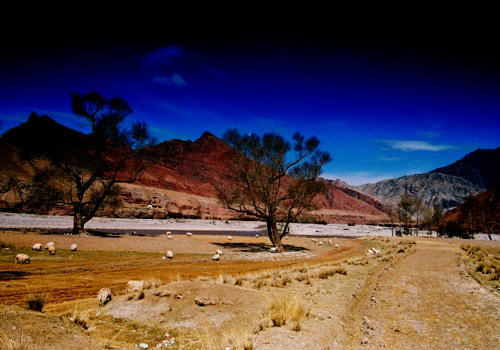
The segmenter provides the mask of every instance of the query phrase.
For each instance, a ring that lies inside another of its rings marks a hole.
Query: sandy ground
[[[500,321],[500,298],[484,288],[466,272],[460,257],[461,251],[458,244],[436,240],[420,240],[414,247],[414,251],[403,259],[383,270],[374,288],[367,298],[364,309],[361,313],[362,319],[357,349],[406,349],[413,348],[426,349],[500,349],[500,335],[498,328]]]
[[[229,232],[245,232],[253,234],[265,234],[266,230],[265,224],[261,222],[245,221],[239,221],[172,219],[167,220],[149,219],[124,219],[95,217],[84,226],[89,230],[121,230],[127,232],[136,231],[147,234],[148,232],[155,233],[170,231],[174,234],[189,231],[201,231],[213,234],[223,234]],[[349,226],[345,224],[330,224],[326,225],[314,224],[291,224],[290,234],[300,236],[320,236],[343,237],[382,236],[391,236],[391,229],[384,227],[363,225]],[[9,229],[30,228],[43,229],[72,230],[72,216],[55,216],[24,214],[0,213],[0,228]],[[486,235],[476,235],[476,239],[487,239]],[[494,235],[493,240],[500,240],[499,235]],[[421,236],[428,235],[421,232]]]

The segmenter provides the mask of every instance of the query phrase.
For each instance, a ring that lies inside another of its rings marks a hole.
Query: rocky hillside
[[[456,207],[462,203],[468,194],[476,195],[484,191],[482,188],[462,178],[454,176],[436,173],[425,173],[408,176],[404,176],[400,178],[384,180],[373,184],[367,184],[356,187],[357,190],[373,197],[387,206],[395,206],[400,199],[403,193],[407,191],[412,195],[417,195],[421,197],[425,205],[434,205],[439,204],[446,210]]]
[[[431,173],[439,173],[451,175],[463,178],[480,187],[485,190],[490,188],[497,180],[500,176],[500,147],[496,149],[479,149],[470,153],[463,158],[452,164],[444,167],[433,170]]]
[[[121,197],[125,205],[116,215],[123,217],[164,217],[173,213],[178,213],[208,217],[227,217],[235,214],[220,207],[217,202],[213,185],[225,181],[222,176],[231,160],[232,155],[230,146],[210,133],[206,131],[197,141],[169,140],[154,146],[154,150],[159,156],[158,162],[148,168],[134,184],[122,185]],[[39,116],[32,112],[28,121],[6,132],[0,139],[0,154],[0,182],[1,188],[0,201],[12,208],[21,200],[15,190],[8,190],[8,179],[14,177],[25,181],[24,186],[29,186],[29,182],[35,175],[35,166],[22,156],[47,142],[56,143],[73,142],[84,135],[59,124],[47,116]],[[328,191],[316,198],[322,209],[316,215],[330,222],[356,221],[361,222],[377,220],[383,217],[385,208],[381,203],[346,186],[341,186],[342,182],[327,181]],[[53,208],[53,213],[67,214],[70,208]]]

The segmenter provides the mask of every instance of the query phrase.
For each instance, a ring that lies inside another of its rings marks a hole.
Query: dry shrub
[[[234,284],[237,285],[242,286],[245,280],[245,277],[242,275],[238,275],[234,280]]]
[[[254,281],[254,285],[257,289],[261,289],[260,288],[267,285],[267,279],[263,278],[258,278]]]
[[[293,328],[300,330],[300,322],[308,315],[302,299],[293,296],[289,294],[278,293],[273,295],[266,300],[266,305],[263,314],[263,318],[264,322],[269,322],[268,325],[279,327],[283,326],[290,322],[293,324]],[[265,326],[265,323],[259,327]]]
[[[35,291],[32,293],[29,289],[29,287],[27,287],[28,290],[28,294],[25,299],[28,307],[31,310],[41,312],[46,301],[47,301],[49,292],[45,291]]]
[[[300,273],[296,275],[295,279],[300,282],[307,280],[309,277],[310,276],[306,273]]]

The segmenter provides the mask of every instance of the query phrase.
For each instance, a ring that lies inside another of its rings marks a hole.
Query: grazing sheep
[[[228,236],[228,240],[232,240],[232,236]]]
[[[335,244],[335,249],[338,249],[338,244]]]
[[[257,234],[256,233],[255,238],[259,238],[259,235]]]
[[[270,252],[273,253],[277,253],[278,251],[279,250],[275,247],[271,247],[273,248],[270,248]]]
[[[48,250],[50,246],[54,246],[55,245],[54,242],[50,242],[45,245],[45,249]]]
[[[166,232],[167,236],[170,235],[172,234],[170,233],[172,232],[168,231]]]
[[[112,297],[111,290],[108,288],[103,288],[99,291],[98,295],[99,305],[102,306],[104,305],[112,299]]]
[[[36,243],[38,244],[33,245],[31,249],[37,251],[41,251],[42,249],[42,244],[40,243]]]
[[[221,256],[219,254],[215,254],[212,258],[213,261],[219,261]]]
[[[321,240],[319,243],[320,246],[324,244],[323,243]]]
[[[187,232],[186,234],[187,236],[191,236],[194,235],[190,232]]]
[[[48,250],[50,255],[55,255],[55,246],[51,245],[53,246],[49,246]]]
[[[30,259],[28,255],[24,254],[17,254],[15,258],[15,263],[30,263]]]
[[[173,236],[171,235],[167,235],[167,239],[169,240],[173,240]]]
[[[367,251],[368,256],[369,255],[373,255],[374,253],[371,249]]]
[[[375,248],[373,248],[371,249],[373,253],[377,254],[381,254],[381,251]]]
[[[71,247],[71,251],[77,251],[77,245],[76,244],[72,244]]]
[[[172,251],[168,251],[167,254],[167,258],[172,259],[173,257],[173,252]]]
[[[144,290],[145,285],[145,281],[139,281],[131,280],[127,282],[126,292],[128,293],[131,291],[140,291]]]
[[[222,250],[218,250],[217,249],[216,254],[221,255],[223,254]]]
[[[288,241],[289,237],[289,236],[285,236],[285,237]]]

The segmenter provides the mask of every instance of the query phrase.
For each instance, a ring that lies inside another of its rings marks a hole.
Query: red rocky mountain
[[[159,156],[158,162],[149,167],[134,184],[122,185],[121,196],[125,206],[113,215],[124,217],[163,217],[175,215],[194,215],[206,217],[223,218],[235,216],[233,212],[221,208],[217,203],[214,185],[223,181],[222,175],[231,160],[231,146],[206,131],[197,141],[171,140],[155,145],[154,150]],[[34,168],[21,156],[26,149],[36,147],[37,143],[61,141],[85,136],[59,124],[47,116],[39,116],[32,112],[28,121],[6,132],[0,139],[0,148],[2,152],[0,159],[0,183],[5,184],[9,178],[13,176],[28,180],[33,177]],[[321,209],[313,214],[316,218],[329,222],[338,222],[355,221],[359,223],[383,219],[385,207],[381,203],[366,195],[360,193],[338,181],[325,180],[328,186],[327,192],[317,197]],[[4,185],[0,200],[7,201],[12,208],[19,199],[12,191],[6,191]],[[68,213],[68,208],[55,208],[53,212]]]

